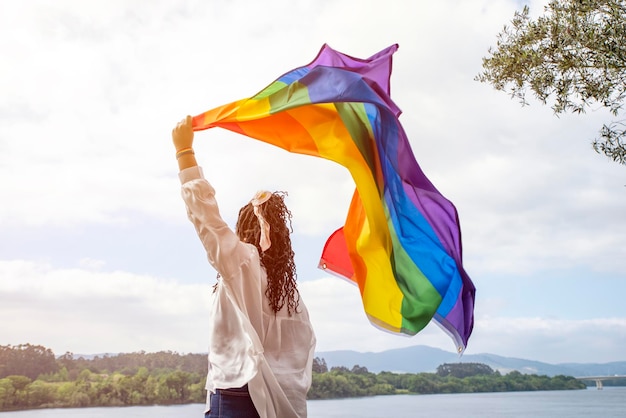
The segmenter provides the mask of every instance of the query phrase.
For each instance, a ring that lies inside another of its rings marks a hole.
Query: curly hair
[[[300,298],[296,282],[297,276],[290,236],[292,229],[291,219],[292,215],[284,202],[285,192],[274,192],[266,202],[260,205],[258,209],[264,218],[270,225],[270,237],[271,245],[266,251],[262,251],[259,244],[261,231],[258,219],[254,213],[253,204],[249,203],[240,209],[236,227],[236,232],[241,241],[250,243],[256,246],[260,256],[260,262],[267,272],[268,284],[265,294],[268,298],[270,307],[276,313],[286,305],[289,315],[297,311]]]

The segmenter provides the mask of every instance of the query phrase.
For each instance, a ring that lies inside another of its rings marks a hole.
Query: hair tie
[[[271,244],[270,237],[270,226],[261,213],[259,209],[259,206],[266,202],[272,195],[272,193],[268,191],[258,191],[255,195],[250,202],[253,206],[254,213],[258,220],[261,232],[259,245],[262,251],[263,252],[270,248]]]

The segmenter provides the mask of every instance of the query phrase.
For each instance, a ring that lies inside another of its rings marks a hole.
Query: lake
[[[417,418],[422,417],[453,418],[553,418],[557,417],[578,418],[602,417],[607,418],[626,418],[626,387],[606,387],[601,391],[594,387],[586,390],[463,394],[417,395],[398,395],[332,400],[317,400],[308,402],[309,418]],[[34,410],[11,412],[0,412],[0,418],[194,418],[202,418],[203,404],[192,404],[180,406],[161,406]]]

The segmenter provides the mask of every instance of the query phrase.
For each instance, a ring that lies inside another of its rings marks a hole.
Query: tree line
[[[96,356],[92,358],[77,357],[68,352],[56,358],[51,350],[37,345],[24,344],[15,346],[0,346],[0,411],[42,408],[148,405],[163,405],[201,403],[205,401],[205,379],[207,367],[206,354],[181,354],[169,351],[153,353],[140,352],[127,354]]]
[[[95,356],[86,358],[69,353],[56,357],[51,350],[37,345],[24,344],[15,346],[0,346],[0,411],[41,408],[158,405],[201,403],[205,401],[206,393],[204,388],[207,366],[207,354],[184,354],[168,351],[153,353],[140,352],[125,354]],[[387,372],[373,373],[361,366],[328,368],[324,359],[315,358],[313,365],[313,379],[308,399],[319,399],[412,393],[417,394],[579,389],[585,388],[585,384],[571,377],[563,376],[552,377],[522,374],[516,371],[503,375],[484,364],[476,363],[441,364],[435,373],[397,373]]]
[[[438,367],[436,373],[395,373],[383,371],[377,374],[370,372],[364,367],[356,365],[351,369],[344,367],[332,367],[329,371],[323,359],[316,358],[314,362],[313,383],[308,395],[308,399],[319,399],[397,394],[427,394],[526,391],[585,389],[585,384],[570,376],[557,376],[553,377],[522,374],[516,370],[504,375],[487,365],[479,363],[465,363],[443,364]]]

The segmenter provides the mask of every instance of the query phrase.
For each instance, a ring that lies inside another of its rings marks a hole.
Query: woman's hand
[[[172,131],[172,139],[177,152],[183,150],[187,148],[192,148],[193,144],[194,134],[192,127],[192,117],[188,115],[185,119],[181,120],[177,125]]]
[[[193,148],[194,132],[192,126],[192,117],[188,115],[186,118],[179,122],[176,127],[172,131],[172,138],[176,151],[176,158],[178,162],[179,168],[181,171],[187,168],[192,167],[197,165]]]

